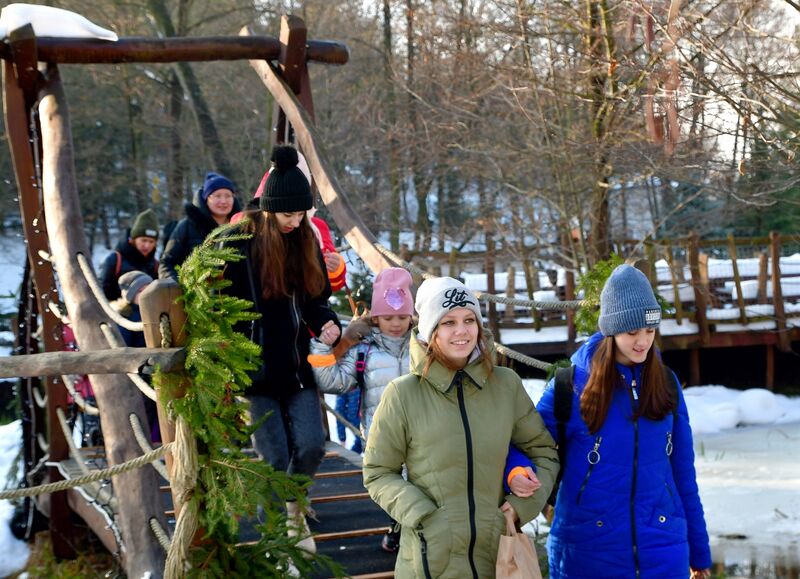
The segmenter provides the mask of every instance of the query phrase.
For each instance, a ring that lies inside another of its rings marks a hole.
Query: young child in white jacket
[[[402,268],[389,268],[380,272],[374,281],[369,321],[362,319],[351,322],[345,330],[344,338],[359,342],[347,351],[339,360],[334,359],[333,348],[313,338],[309,358],[318,388],[325,393],[342,394],[361,387],[361,420],[363,436],[367,439],[373,417],[385,388],[393,379],[408,373],[410,365],[409,346],[414,308],[411,291],[412,279],[410,274]],[[382,548],[391,552],[397,551],[399,543],[399,528],[393,523],[392,530],[382,539]]]
[[[318,388],[324,393],[337,394],[347,393],[358,387],[362,387],[361,412],[364,436],[368,436],[369,428],[383,391],[390,381],[407,373],[409,369],[409,343],[413,309],[413,299],[411,293],[412,278],[408,272],[401,268],[389,268],[380,272],[374,281],[369,321],[361,319],[351,322],[345,330],[345,337],[359,342],[336,361],[332,348],[315,339],[311,341],[311,363]]]

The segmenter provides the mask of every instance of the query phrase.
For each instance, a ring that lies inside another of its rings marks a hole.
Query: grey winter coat
[[[409,345],[410,331],[400,338],[393,338],[382,333],[377,328],[373,328],[371,334],[351,349],[333,365],[313,367],[314,377],[319,389],[323,392],[333,394],[342,394],[350,391],[357,387],[357,372],[356,363],[360,352],[365,353],[364,384],[361,400],[362,421],[365,437],[367,437],[374,413],[377,408],[384,390],[391,380],[408,373],[410,361],[409,354]],[[332,354],[332,348],[314,339],[311,343],[311,354],[324,355]]]

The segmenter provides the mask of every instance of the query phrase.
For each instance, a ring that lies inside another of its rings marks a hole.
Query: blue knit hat
[[[604,336],[611,336],[648,327],[658,327],[661,320],[661,309],[656,299],[649,281],[645,274],[630,265],[625,264],[616,267],[607,280],[600,297],[600,306],[599,329]]]
[[[231,180],[224,176],[213,172],[206,173],[204,184],[201,193],[201,198],[203,202],[206,202],[209,196],[216,191],[220,189],[228,189],[232,192],[235,192],[235,186]]]

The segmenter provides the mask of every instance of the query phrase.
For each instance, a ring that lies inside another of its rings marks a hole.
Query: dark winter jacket
[[[679,392],[677,416],[670,413],[662,419],[632,418],[641,383],[641,365],[630,367],[617,365],[626,388],[619,387],[614,393],[606,420],[597,434],[590,434],[580,414],[579,397],[589,376],[591,359],[602,336],[596,333],[571,358],[575,367],[575,389],[571,417],[566,430],[566,464],[555,507],[555,517],[548,543],[550,578],[634,578],[687,579],[690,566],[703,570],[711,566],[709,542],[695,475],[692,435],[683,394]],[[550,432],[556,437],[553,382],[550,381],[537,407]]]
[[[159,278],[167,278],[171,277],[177,280],[177,274],[176,267],[183,264],[194,248],[202,244],[209,233],[218,227],[205,201],[201,199],[198,191],[194,196],[193,202],[184,205],[186,216],[178,222],[171,233],[161,256],[160,265],[158,269]],[[234,206],[228,217],[241,210],[239,200],[234,197]]]
[[[411,373],[392,381],[384,392],[374,418],[364,457],[364,483],[371,497],[403,527],[395,571],[397,579],[429,577],[448,579],[482,579],[494,576],[499,539],[506,523],[500,507],[505,499],[512,504],[523,524],[532,520],[544,506],[558,470],[558,458],[554,443],[523,387],[520,377],[509,368],[495,367],[491,373],[477,360],[456,372],[435,361],[424,378],[422,372],[426,362],[425,347],[418,342],[415,329],[411,338]],[[503,494],[503,468],[510,441],[537,464],[542,487],[527,499]],[[402,474],[404,463],[407,467],[407,480]]]
[[[317,388],[312,371],[307,359],[309,352],[309,343],[312,337],[310,330],[316,335],[320,334],[323,325],[332,320],[341,328],[338,318],[328,305],[331,289],[326,277],[325,289],[321,295],[314,297],[301,293],[294,293],[292,297],[263,299],[257,264],[252,260],[250,251],[252,240],[228,242],[239,249],[247,258],[238,262],[228,263],[223,276],[232,282],[228,292],[232,295],[254,302],[254,309],[261,314],[261,319],[237,329],[262,346],[263,371],[258,373],[247,393],[265,395],[278,398],[296,391],[301,388]],[[325,272],[324,262],[320,251],[319,256],[321,267]]]
[[[115,250],[108,255],[101,266],[100,280],[103,291],[109,302],[121,297],[118,281],[120,276],[130,271],[141,271],[149,275],[155,280],[158,276],[159,264],[155,257],[155,249],[147,256],[142,255],[132,243],[127,236],[119,242]]]

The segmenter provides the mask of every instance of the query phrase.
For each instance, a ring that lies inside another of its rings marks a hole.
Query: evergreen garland
[[[583,334],[589,335],[597,331],[600,312],[600,295],[607,280],[615,268],[624,263],[623,259],[618,254],[612,254],[609,259],[597,262],[594,267],[581,276],[577,286],[578,291],[583,293],[584,305],[577,310],[575,318],[576,331]],[[669,313],[672,307],[667,301],[654,290],[655,297],[663,313]]]
[[[301,537],[287,538],[287,520],[283,507],[288,499],[297,499],[301,509],[307,505],[306,491],[311,481],[307,478],[278,471],[262,461],[249,458],[242,450],[258,424],[250,426],[247,404],[242,395],[251,382],[248,372],[256,370],[261,362],[261,348],[233,329],[238,322],[252,322],[261,315],[252,311],[252,303],[226,294],[224,290],[232,284],[222,274],[226,263],[244,259],[236,249],[219,241],[245,241],[249,236],[238,233],[232,224],[217,229],[195,250],[178,270],[184,308],[187,315],[186,369],[183,373],[159,374],[155,377],[172,414],[183,416],[193,431],[198,445],[199,479],[192,500],[199,502],[200,527],[204,534],[201,541],[191,547],[191,577],[287,577],[292,565],[303,578],[324,568],[337,577],[344,576],[343,570],[329,558],[319,555],[311,556],[296,546]],[[259,516],[261,538],[256,544],[238,546],[240,518]],[[190,383],[182,397],[181,388]]]
[[[577,285],[578,293],[582,292],[584,303],[577,311],[575,317],[575,324],[577,332],[587,335],[594,333],[598,327],[600,299],[600,295],[607,279],[615,268],[623,263],[622,258],[616,254],[612,254],[609,259],[597,262],[594,267],[586,272],[581,276]]]

